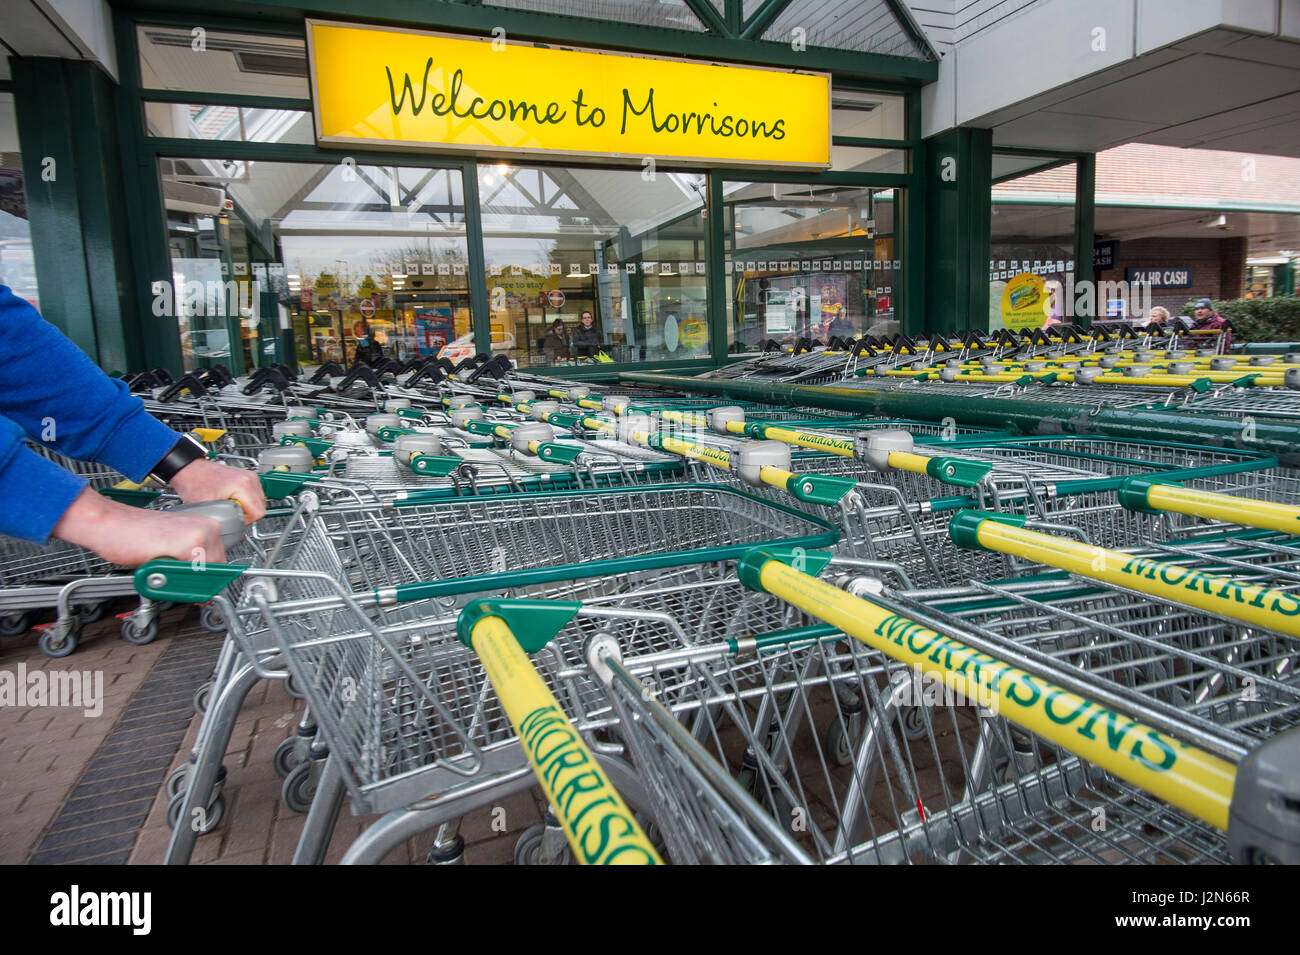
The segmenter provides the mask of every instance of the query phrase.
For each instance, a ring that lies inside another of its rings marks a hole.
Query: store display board
[[[307,29],[317,140],[323,145],[356,145],[467,150],[477,155],[603,157],[642,161],[648,157],[679,162],[830,168],[830,76],[826,74],[534,45],[530,43],[308,20]]]

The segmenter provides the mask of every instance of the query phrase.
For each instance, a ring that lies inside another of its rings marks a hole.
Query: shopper
[[[601,333],[595,327],[592,312],[584,310],[581,314],[579,327],[572,334],[572,342],[574,358],[593,358],[603,345]]]
[[[1193,327],[1197,329],[1222,329],[1227,323],[1226,319],[1217,313],[1212,301],[1208,298],[1202,298],[1195,302],[1193,310]]]
[[[1154,323],[1163,324],[1170,319],[1170,312],[1165,308],[1161,306],[1155,306],[1150,310],[1149,317],[1149,323]]]
[[[566,326],[562,319],[557,317],[543,339],[542,347],[545,360],[549,364],[556,364],[569,359],[571,352],[571,339]]]
[[[1196,300],[1193,309],[1193,320],[1192,327],[1194,331],[1220,331],[1219,347],[1221,351],[1226,351],[1231,344],[1232,340],[1231,332],[1228,328],[1228,320],[1218,313],[1209,297]]]
[[[63,468],[27,447],[26,441],[41,444],[70,458],[103,464],[138,482],[152,474],[167,482],[186,502],[233,499],[242,504],[246,523],[265,515],[265,499],[255,474],[207,460],[201,445],[153,419],[123,381],[110,379],[53,326],[43,320],[32,305],[0,285],[0,533],[44,545],[52,537],[85,547],[116,564],[136,565],[158,557],[224,562],[225,554],[216,521],[206,518],[135,508],[112,501],[90,489],[86,479]]]
[[[369,365],[373,365],[384,357],[382,344],[372,335],[363,335],[358,341],[354,359],[354,363],[363,363]]]
[[[848,317],[846,307],[842,303],[836,307],[834,316],[828,326],[826,332],[828,339],[836,337],[844,339],[852,339],[856,337],[856,332]]]

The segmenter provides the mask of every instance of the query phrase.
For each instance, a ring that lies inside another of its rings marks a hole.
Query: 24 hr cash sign
[[[687,162],[829,168],[830,132],[830,75],[508,43],[500,40],[309,21],[307,27],[318,140],[323,145],[353,144],[461,149],[477,153],[668,159]]]

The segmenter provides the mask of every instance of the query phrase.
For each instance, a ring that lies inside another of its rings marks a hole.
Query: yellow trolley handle
[[[563,828],[577,860],[583,864],[609,865],[613,864],[658,865],[663,862],[583,740],[537,672],[519,640],[493,601],[478,601],[465,608],[458,622],[458,636],[477,654],[549,802]],[[536,615],[561,610],[571,618],[577,607],[537,601],[510,601],[519,611]],[[523,605],[532,603],[542,604],[535,609]]]
[[[1180,484],[1141,477],[1129,477],[1122,482],[1117,493],[1120,502],[1126,509],[1151,513],[1165,511],[1290,534],[1300,534],[1300,508],[1269,502],[1186,488]]]
[[[632,430],[629,437],[636,443],[698,461],[735,473],[746,483],[753,485],[762,484],[790,493],[798,500],[828,506],[836,504],[857,485],[856,479],[832,475],[796,473],[774,463],[765,463],[761,457],[771,458],[752,445],[742,446],[734,450],[709,447],[680,439],[669,434]],[[788,463],[790,454],[786,451],[783,463]]]
[[[760,549],[747,553],[738,566],[741,581],[749,588],[769,592],[867,645],[929,675],[1008,720],[1060,746],[1225,831],[1238,767],[1207,751],[1186,744],[1147,725],[870,602],[786,565],[788,555]]]
[[[1026,517],[967,510],[957,511],[949,525],[950,538],[960,547],[997,551],[1057,568],[1084,578],[1105,582],[1210,613],[1293,636],[1300,636],[1300,597],[1282,590],[1245,583],[1226,576],[1205,573],[1186,566],[1061,539],[1023,528]]]

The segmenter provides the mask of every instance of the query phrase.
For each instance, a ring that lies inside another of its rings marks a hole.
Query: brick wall
[[[1246,241],[1244,237],[1188,239],[1170,236],[1118,241],[1115,268],[1098,271],[1097,281],[1124,281],[1126,268],[1187,267],[1193,270],[1193,285],[1190,289],[1153,290],[1152,305],[1162,305],[1178,316],[1187,300],[1203,297],[1226,299],[1240,297],[1242,277],[1245,269]]]
[[[1134,143],[1104,151],[1096,156],[1096,200],[1098,205],[1144,196],[1193,203],[1197,201],[1217,202],[1224,201],[1295,204],[1300,196],[1300,159],[1295,158]],[[1073,166],[1044,171],[995,186],[992,194],[1073,193]]]

